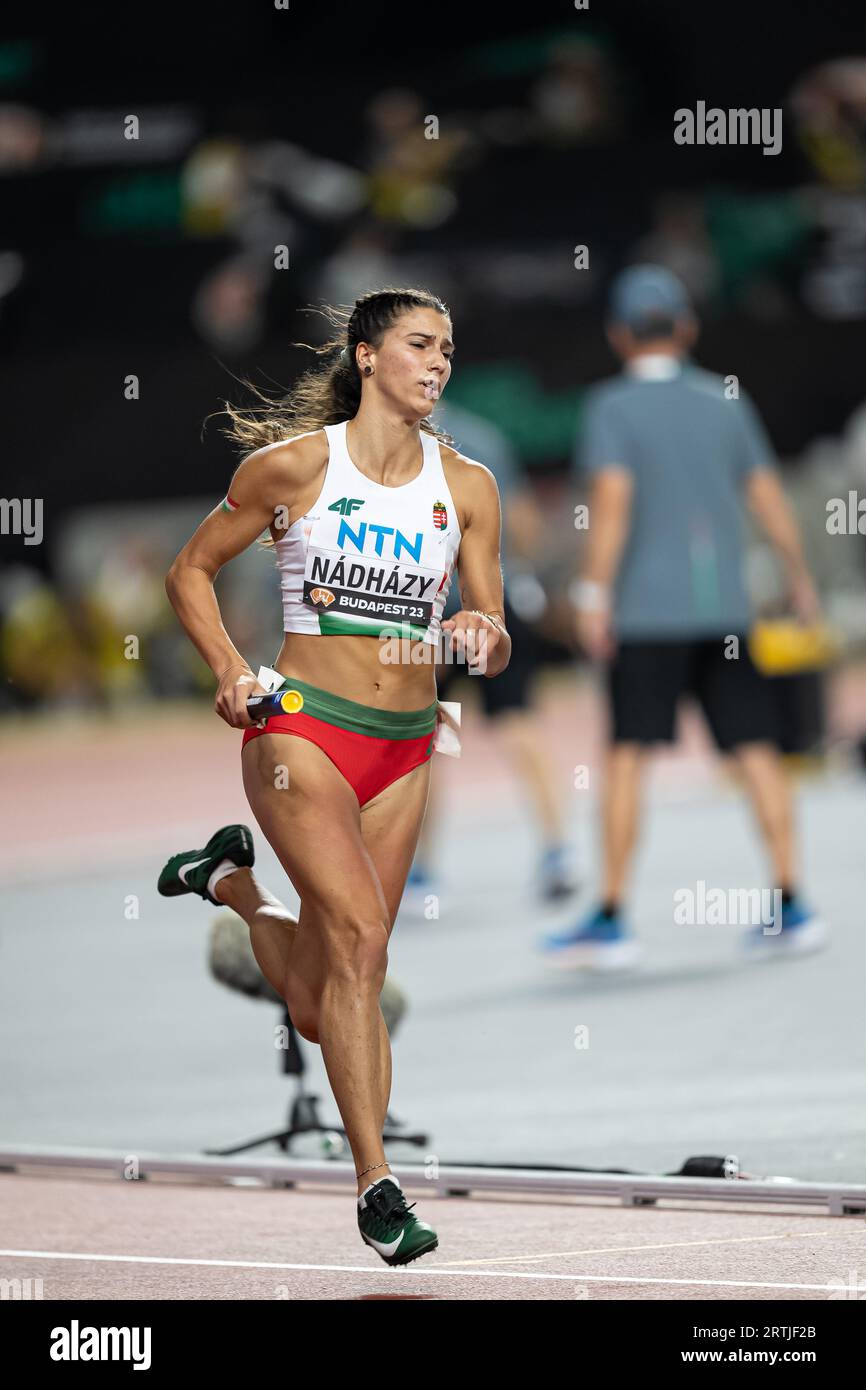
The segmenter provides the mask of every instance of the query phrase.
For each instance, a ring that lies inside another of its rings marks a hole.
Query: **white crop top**
[[[423,464],[417,476],[401,486],[386,486],[369,479],[351,462],[346,445],[346,422],[324,427],[329,443],[329,457],[320,494],[308,512],[296,520],[274,544],[282,594],[284,631],[324,635],[344,634],[395,635],[436,643],[461,540],[456,508],[444,475],[438,439],[421,430]]]

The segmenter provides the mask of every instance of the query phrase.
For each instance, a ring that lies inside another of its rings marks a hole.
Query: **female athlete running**
[[[316,352],[328,359],[324,368],[307,373],[283,401],[247,412],[230,409],[232,436],[246,452],[223,503],[206,518],[171,566],[165,585],[176,614],[217,679],[216,711],[231,727],[243,728],[242,777],[252,812],[302,900],[298,919],[254,878],[252,836],[245,826],[224,827],[203,849],[175,855],[160,875],[159,889],[167,896],[190,892],[231,908],[247,922],[259,968],[286,1001],[300,1035],[319,1044],[355,1161],[361,1237],[390,1264],[404,1264],[437,1246],[436,1232],[411,1212],[385,1158],[382,1137],[391,1084],[390,1042],[378,1001],[388,961],[387,947],[424,817],[437,715],[434,657],[443,631],[489,679],[505,669],[510,657],[499,556],[500,502],[492,472],[448,447],[428,416],[451,375],[452,327],[447,306],[427,291],[389,289],[363,296],[349,315],[324,311],[340,334]],[[213,583],[220,568],[256,540],[269,528],[282,588],[284,641],[274,667],[285,677],[286,711],[254,726],[245,702],[263,689],[222,625]],[[464,607],[449,620],[441,617],[456,564]]]

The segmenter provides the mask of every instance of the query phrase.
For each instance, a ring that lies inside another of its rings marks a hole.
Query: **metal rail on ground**
[[[404,1188],[422,1188],[442,1196],[485,1194],[567,1195],[576,1197],[613,1199],[630,1206],[652,1205],[663,1200],[809,1206],[823,1208],[831,1216],[861,1216],[866,1214],[866,1185],[762,1179],[720,1179],[612,1173],[587,1173],[560,1169],[408,1164],[397,1162],[391,1166]],[[17,1172],[33,1168],[109,1171],[126,1180],[143,1180],[158,1174],[212,1181],[254,1180],[277,1188],[308,1184],[355,1188],[353,1167],[337,1161],[304,1161],[278,1157],[230,1159],[195,1155],[45,1146],[0,1148],[0,1171]]]

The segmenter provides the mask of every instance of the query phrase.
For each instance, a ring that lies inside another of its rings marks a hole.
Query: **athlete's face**
[[[379,386],[391,395],[412,415],[422,418],[429,414],[442,393],[451,373],[451,361],[454,349],[450,318],[433,309],[417,308],[403,314],[385,334],[381,345],[371,357],[379,380]]]

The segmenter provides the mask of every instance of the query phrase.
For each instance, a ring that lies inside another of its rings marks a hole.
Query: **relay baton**
[[[247,699],[246,704],[248,715],[256,721],[268,718],[274,715],[285,713],[297,713],[302,707],[304,702],[302,694],[293,688],[260,695],[253,695]]]

